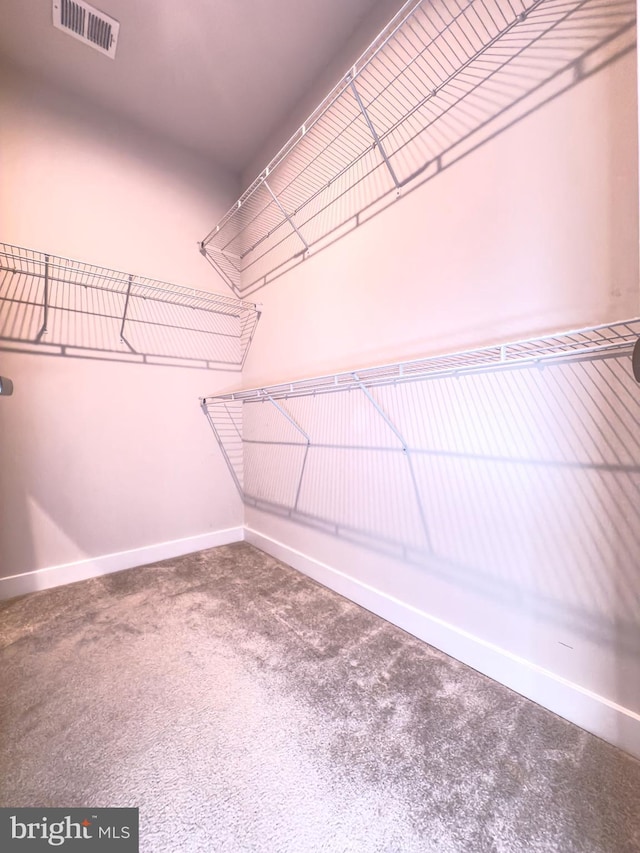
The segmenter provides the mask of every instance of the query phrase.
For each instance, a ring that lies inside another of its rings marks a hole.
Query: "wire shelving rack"
[[[71,355],[73,350],[98,350],[131,355],[132,360],[166,359],[185,360],[204,367],[240,369],[244,363],[259,317],[257,305],[228,295],[198,290],[0,242],[0,300],[5,304],[0,325],[0,340],[6,343],[52,345]]]
[[[600,325],[533,338],[420,359],[344,372],[257,388],[248,389],[202,398],[203,407],[226,402],[253,402],[261,400],[276,400],[380,386],[526,367],[543,367],[548,364],[571,360],[583,360],[630,354],[640,335],[640,317],[615,323]]]
[[[374,398],[375,389],[418,388],[428,381],[445,380],[519,370],[542,370],[548,366],[578,365],[610,359],[620,364],[621,359],[629,357],[628,372],[631,384],[636,374],[632,359],[640,336],[640,317],[627,320],[463,351],[299,380],[203,397],[200,402],[236,486],[245,503],[255,506],[261,501],[245,490],[243,475],[247,442],[244,417],[245,407],[265,404],[269,410],[288,425],[288,445],[309,448],[314,446],[312,438],[289,411],[287,402],[352,392],[369,400],[408,454],[411,448]],[[271,479],[286,479],[286,471],[271,471]],[[305,463],[299,476],[301,484]]]
[[[640,318],[439,356],[208,397],[201,404],[245,506],[371,551],[434,572],[437,577],[516,608],[619,648],[622,641],[632,655],[638,645],[637,553],[640,546],[640,507],[637,499],[640,482],[640,379],[631,356],[640,337]]]
[[[631,0],[410,0],[241,196],[223,218],[201,242],[201,251],[237,295],[248,294],[269,281],[272,276],[304,258],[315,246],[374,201],[401,189],[429,170],[441,171],[448,153],[545,84],[567,71],[581,78],[585,57],[623,34],[633,33],[637,8]]]

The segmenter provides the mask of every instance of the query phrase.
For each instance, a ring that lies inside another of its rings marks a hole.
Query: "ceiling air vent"
[[[115,57],[119,27],[119,23],[81,0],[53,0],[53,25],[77,39],[112,58]]]

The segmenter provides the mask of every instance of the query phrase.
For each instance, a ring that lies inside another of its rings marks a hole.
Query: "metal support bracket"
[[[294,419],[273,397],[263,390],[263,394],[286,419],[305,439],[306,445],[301,467],[293,508],[294,511],[297,510],[309,449],[311,445],[311,438]]]
[[[44,290],[43,309],[44,307],[43,323],[36,337],[36,341],[39,342],[48,329],[49,289],[49,255],[45,255],[44,270]]]
[[[224,402],[224,408],[227,414],[235,432],[241,442],[243,442],[243,437],[233,417],[233,414],[230,412],[226,402]]]
[[[129,275],[124,308],[120,331],[120,338],[121,342],[126,344],[129,349],[133,352],[135,351],[124,335],[124,331],[130,297],[130,294],[133,281],[133,275]]]
[[[374,407],[378,413],[400,442],[405,453],[409,453],[408,445],[402,435],[379,404],[377,402],[370,392],[359,378],[357,374],[352,374],[353,377],[357,385]]]
[[[244,501],[244,489],[238,477],[232,462],[225,447],[224,443],[215,423],[208,406],[206,397],[201,400],[202,409],[205,414],[217,441],[238,492]],[[225,404],[224,407],[237,433],[237,428]]]
[[[380,153],[386,165],[392,179],[397,190],[401,188],[400,184],[386,152],[382,142],[364,105],[357,89],[352,74],[348,75],[349,84],[355,99],[360,109],[372,135],[374,142]]]
[[[355,372],[352,376],[358,386],[389,428],[401,443],[403,452],[406,457],[412,482],[419,515],[428,548],[433,551],[432,542],[414,469],[410,450],[406,441],[401,433],[358,376]]]
[[[309,252],[309,246],[298,228],[292,218],[287,212],[273,191],[265,178],[263,183],[274,201],[293,229],[303,244],[306,252]]]
[[[268,399],[274,406],[292,425],[305,439],[308,445],[312,442],[310,437],[287,411],[267,392],[262,389],[262,393],[266,399]]]

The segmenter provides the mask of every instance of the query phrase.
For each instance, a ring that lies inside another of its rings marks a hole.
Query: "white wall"
[[[392,206],[258,291],[265,312],[243,375],[245,388],[414,357],[631,317],[638,315],[638,197],[636,56],[633,50],[540,108],[435,177],[402,196]],[[248,507],[246,519],[252,541],[440,647],[591,730],[640,755],[640,672],[616,638],[616,613],[607,607],[629,595],[636,606],[640,591],[626,586],[636,575],[628,559],[614,549],[599,567],[605,583],[593,583],[578,570],[562,579],[568,598],[556,594],[558,580],[532,571],[531,560],[513,561],[505,568],[507,587],[521,590],[514,598],[480,593],[481,576],[455,577],[343,541],[342,537],[312,529],[270,513]],[[391,494],[384,474],[370,473],[374,484],[360,489],[373,519]],[[459,511],[453,536],[463,540],[480,523]],[[524,520],[528,536],[546,535],[538,512]],[[511,554],[509,522],[504,524],[504,542],[493,539],[495,553]],[[571,595],[580,600],[580,613],[591,613],[592,625],[577,625]],[[541,595],[552,600],[555,618],[542,614],[536,604]],[[444,408],[429,411],[445,435],[449,426]],[[568,536],[556,544],[576,563]],[[604,620],[613,639],[604,643],[598,636]],[[573,501],[577,495],[560,491],[553,499]],[[518,483],[528,501],[531,495],[525,478]],[[319,485],[316,505],[330,499]],[[344,495],[336,493],[330,501],[337,507]],[[534,580],[536,597],[525,591]],[[332,487],[340,492],[338,473]]]
[[[15,396],[0,400],[0,578],[81,561],[63,572],[42,572],[1,587],[6,595],[106,569],[99,557],[174,540],[188,540],[164,549],[129,555],[107,563],[111,569],[140,564],[177,550],[196,550],[218,541],[213,533],[242,525],[242,505],[230,484],[197,397],[238,382],[238,374],[151,365],[120,364],[110,361],[4,351],[0,349],[0,373],[15,380]],[[0,240],[105,266],[199,288],[226,290],[196,250],[198,237],[228,207],[238,189],[235,180],[189,152],[166,145],[140,131],[8,69],[2,69],[0,96]]]

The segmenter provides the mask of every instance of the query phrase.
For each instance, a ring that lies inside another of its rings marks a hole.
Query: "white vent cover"
[[[53,0],[53,25],[111,58],[115,57],[119,27],[119,23],[102,12],[91,6],[82,0]]]

